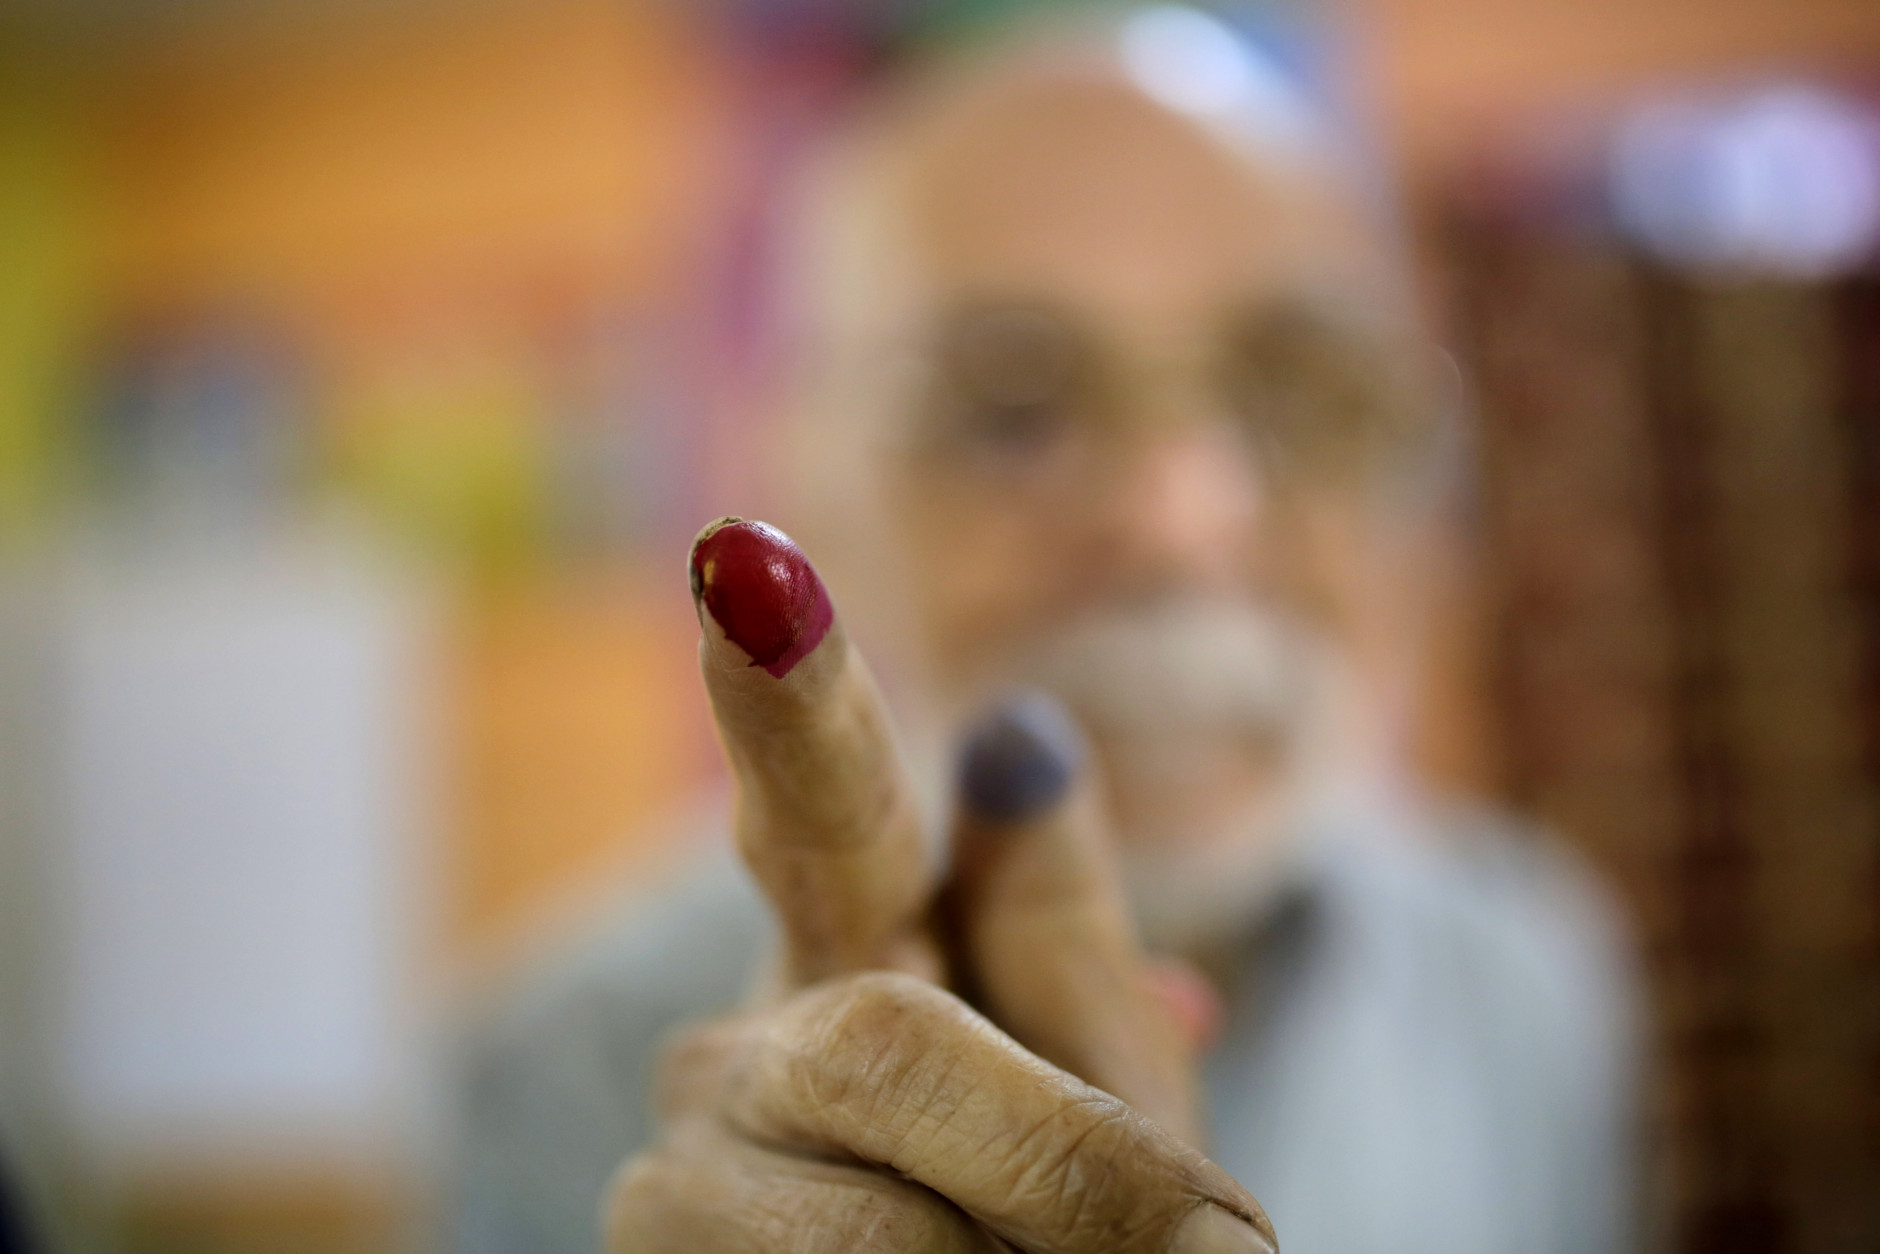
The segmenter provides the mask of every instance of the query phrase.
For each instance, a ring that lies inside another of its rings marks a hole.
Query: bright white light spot
[[[1271,57],[1216,18],[1191,7],[1170,4],[1148,7],[1132,13],[1121,25],[1118,49],[1125,72],[1138,89],[1164,106],[1193,115],[1257,144],[1270,154],[1294,157],[1324,150],[1330,141],[1314,103]]]
[[[1721,103],[1673,102],[1640,112],[1621,130],[1612,153],[1611,184],[1614,209],[1622,227],[1649,251],[1676,265],[1814,279],[1844,272],[1866,259],[1880,243],[1880,129],[1872,117],[1834,96],[1808,88],[1784,87]]]
[[[1133,14],[1123,23],[1120,52],[1131,78],[1146,94],[1172,108],[1203,115],[1221,115],[1240,107],[1252,90],[1255,73],[1247,49],[1230,28],[1204,12],[1178,5],[1158,5]]]

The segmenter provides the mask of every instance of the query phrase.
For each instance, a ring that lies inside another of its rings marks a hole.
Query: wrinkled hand
[[[693,1029],[671,1048],[660,1079],[661,1141],[621,1171],[607,1204],[610,1254],[725,1254],[761,1251],[903,1254],[1020,1249],[1035,1254],[1247,1254],[1273,1249],[1270,1228],[1255,1199],[1198,1151],[1190,1055],[1130,932],[1090,788],[1077,776],[1078,743],[1049,705],[1022,702],[986,724],[969,748],[950,882],[936,886],[920,822],[877,688],[801,555],[778,534],[740,523],[714,543],[715,523],[695,546],[694,589],[701,599],[702,670],[737,786],[736,830],[743,855],[778,914],[784,943],[778,966],[749,1010]],[[768,610],[789,618],[782,633],[763,634]]]

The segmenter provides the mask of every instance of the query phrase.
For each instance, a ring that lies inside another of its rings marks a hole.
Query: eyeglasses
[[[1006,490],[1075,496],[1102,491],[1142,442],[1168,423],[1205,416],[1231,431],[1263,474],[1298,482],[1363,481],[1414,460],[1438,431],[1425,360],[1410,344],[1296,304],[1247,310],[1224,319],[1213,342],[1159,360],[1128,354],[1061,309],[1015,303],[975,305],[942,319],[926,355],[908,453],[920,472],[975,477]]]

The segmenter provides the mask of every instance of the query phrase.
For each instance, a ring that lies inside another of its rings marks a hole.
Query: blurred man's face
[[[1364,631],[1368,549],[1378,485],[1418,417],[1404,385],[1400,328],[1380,324],[1379,255],[1348,205],[1305,181],[1264,175],[1200,130],[1114,84],[1057,82],[1017,91],[939,131],[903,191],[920,281],[915,313],[918,366],[904,394],[886,501],[901,528],[939,686],[965,703],[1009,683],[1041,683],[1065,697],[1097,743],[1121,836],[1138,856],[1171,863],[1223,842],[1256,842],[1267,831],[1326,708],[1332,659],[1352,653]]]

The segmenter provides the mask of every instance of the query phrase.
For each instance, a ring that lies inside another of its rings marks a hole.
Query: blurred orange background
[[[494,563],[540,561],[550,488],[537,426],[554,421],[552,393],[584,319],[684,317],[750,174],[749,116],[763,88],[707,11],[692,6],[562,0],[361,13],[340,5],[212,10],[191,20],[105,6],[76,29],[15,18],[6,143],[10,309],[0,426],[0,514],[28,530],[68,449],[45,392],[71,386],[101,326],[181,311],[251,310],[291,330],[319,366],[322,437],[331,468],[408,528]],[[563,569],[463,610],[453,709],[461,761],[449,936],[472,949],[507,934],[545,900],[618,854],[620,835],[693,789],[711,762],[688,681],[642,659],[682,655],[688,616],[663,596],[671,548],[593,579]],[[1880,52],[1880,22],[1863,0],[1373,0],[1335,14],[1357,31],[1356,72],[1400,168],[1426,188],[1497,140],[1556,118],[1595,117],[1666,79],[1768,70],[1859,70]],[[1484,770],[1461,711],[1436,756],[1464,780]]]
[[[341,4],[149,6],[101,1],[71,13],[46,4],[0,15],[0,547],[25,562],[80,517],[100,508],[91,413],[101,360],[231,325],[286,348],[305,406],[308,449],[282,489],[293,510],[357,512],[437,588],[438,899],[429,960],[471,996],[623,883],[649,878],[673,851],[653,835],[716,778],[716,755],[692,671],[694,625],[678,574],[679,554],[697,523],[748,506],[736,446],[760,374],[741,315],[777,169],[863,74],[871,53],[845,43],[842,5],[796,25],[752,23],[732,5],[578,0],[366,7]],[[1864,0],[1356,0],[1310,13],[1333,37],[1389,165],[1405,178],[1439,301],[1455,282],[1450,213],[1485,167],[1574,159],[1590,130],[1657,87],[1785,75],[1870,83],[1880,65],[1880,11]],[[133,1246],[149,1249],[377,1249],[405,1239],[410,1197],[307,1175],[281,1185],[230,1178],[132,1185]],[[1507,792],[1510,775],[1493,660],[1496,604],[1466,569],[1435,659],[1424,757],[1455,791]],[[1615,843],[1600,857],[1620,873],[1638,850]]]

